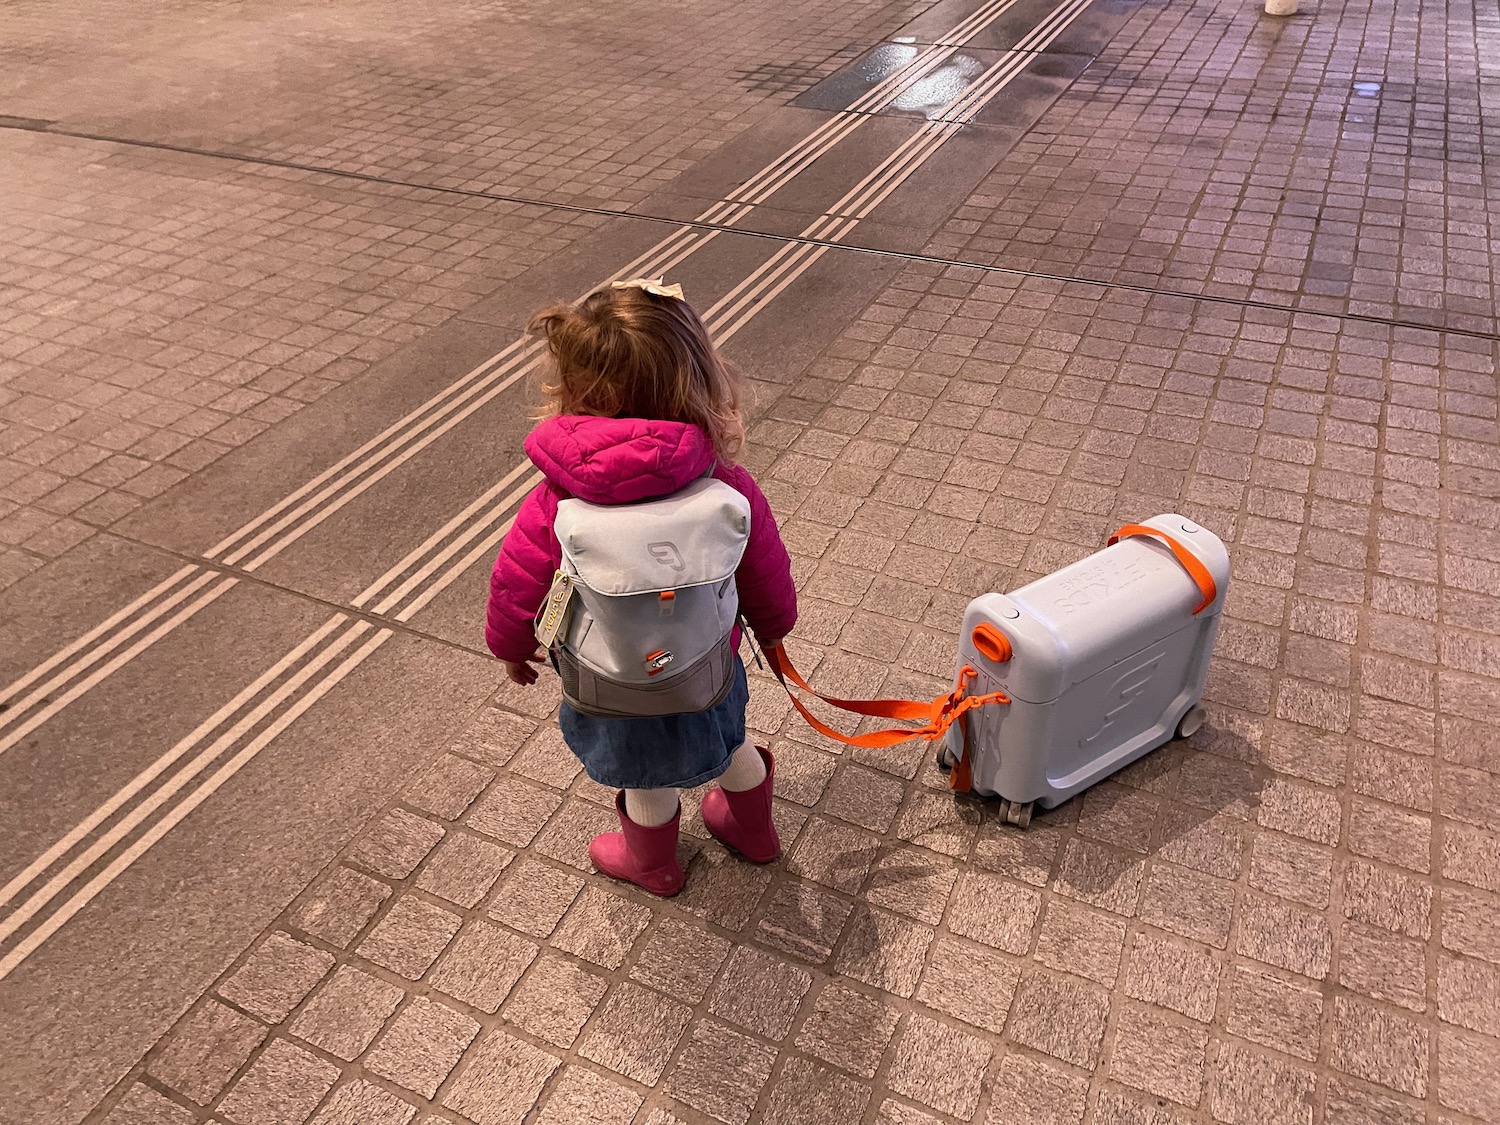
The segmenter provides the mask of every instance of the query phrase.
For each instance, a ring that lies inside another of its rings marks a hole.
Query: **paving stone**
[[[1427,955],[1423,943],[1355,922],[1345,922],[1341,936],[1338,981],[1351,991],[1415,1011],[1426,1010],[1427,980]]]
[[[396,1018],[363,1061],[366,1069],[428,1099],[433,1098],[439,1086],[446,1080],[480,1030],[479,1024],[471,1018],[451,1008],[423,997],[416,997]]]
[[[649,909],[594,886],[586,886],[552,939],[552,944],[557,948],[607,969],[619,968],[636,939],[649,923],[652,915]]]
[[[441,1105],[458,1112],[479,1125],[520,1125],[534,1107],[547,1081],[560,1064],[557,1058],[501,1031],[490,1031],[466,1056],[464,1068],[444,1094]]]
[[[1260,826],[1329,846],[1337,845],[1340,835],[1343,812],[1337,791],[1329,788],[1308,785],[1282,777],[1272,777],[1262,790],[1257,819]]]
[[[1213,1078],[1210,1105],[1214,1118],[1230,1125],[1310,1125],[1314,1118],[1314,1100],[1317,1083],[1316,1074],[1311,1068],[1289,1062],[1275,1055],[1232,1044],[1221,1046]]]
[[[692,1017],[692,1009],[628,981],[616,986],[591,1023],[579,1046],[581,1056],[647,1086],[655,1085]]]
[[[799,881],[782,884],[759,922],[755,932],[757,940],[776,949],[815,963],[827,962],[852,910],[850,903],[813,885]]]
[[[922,971],[927,951],[933,939],[932,929],[888,912],[859,905],[853,911],[834,965],[837,972],[901,997],[911,997]]]
[[[1143,865],[1133,854],[1074,839],[1067,843],[1055,881],[1058,893],[1127,917],[1135,914],[1139,898]]]
[[[256,1021],[215,1001],[208,1000],[177,1027],[172,1035],[147,1063],[147,1074],[202,1106],[215,1098],[266,1037],[267,1029]]]
[[[218,1107],[218,1114],[239,1125],[302,1125],[341,1075],[337,1067],[283,1040],[277,1039],[271,1042],[251,1066],[230,1089]]]
[[[571,1046],[608,989],[608,983],[602,978],[557,956],[544,952],[533,965],[529,973],[515,989],[503,1009],[504,1017],[521,1030],[564,1049]]]
[[[921,1003],[965,1023],[999,1034],[1003,1029],[1021,972],[1019,962],[986,948],[952,938],[938,937],[914,998]]]
[[[1136,937],[1130,956],[1124,988],[1126,994],[1136,999],[1165,1007],[1201,1022],[1209,1022],[1214,1015],[1219,989],[1221,966],[1211,950],[1201,945],[1143,932]]]
[[[446,831],[441,825],[405,810],[396,809],[391,811],[359,840],[349,856],[354,862],[379,875],[398,880],[408,877],[444,836]]]
[[[495,1013],[537,955],[538,947],[533,943],[483,921],[475,921],[462,931],[449,947],[430,975],[429,981],[437,990],[484,1012]]]
[[[537,836],[533,846],[536,852],[583,872],[591,871],[593,866],[588,854],[588,847],[593,838],[606,831],[618,831],[619,826],[616,812],[578,798],[569,798]]]
[[[1012,1004],[1010,1039],[1077,1066],[1093,1067],[1097,1061],[1109,1010],[1108,996],[1101,989],[1038,970],[1026,970]]]
[[[1441,953],[1437,957],[1437,1011],[1441,1020],[1492,1036],[1500,1037],[1500,968],[1478,960]]]
[[[1351,861],[1346,870],[1343,900],[1345,916],[1412,937],[1425,938],[1430,934],[1432,891],[1431,884],[1423,880],[1360,861]]]
[[[1024,832],[1017,832],[1012,827],[986,821],[981,827],[976,843],[973,859],[978,866],[1035,887],[1046,887],[1052,876],[1052,867],[1063,845],[1063,833],[1047,825],[1035,823]]]
[[[1078,1125],[1084,1118],[1088,1089],[1088,1080],[1075,1073],[1051,1063],[1017,1053],[1009,1053],[995,1066],[986,1125]]]
[[[1496,1039],[1443,1027],[1438,1033],[1437,1066],[1437,1101],[1442,1105],[1483,1120],[1494,1120],[1500,1113],[1500,1067],[1495,1050]]]
[[[1441,941],[1444,948],[1500,965],[1500,900],[1496,896],[1457,888],[1445,888],[1442,893],[1443,907]],[[1410,929],[1419,928],[1414,923]]]
[[[291,926],[340,949],[346,949],[363,930],[380,906],[392,893],[388,885],[341,865],[334,868],[299,900],[290,917]]]
[[[977,812],[946,793],[934,793],[921,788],[909,793],[897,819],[895,830],[900,839],[955,858],[966,858],[977,835]]]
[[[1142,920],[1167,931],[1219,948],[1226,947],[1234,914],[1235,896],[1233,887],[1212,878],[1167,864],[1159,863],[1152,868],[1141,902],[1140,913]]]
[[[340,966],[329,980],[319,988],[289,1027],[292,1034],[345,1061],[353,1061],[368,1047],[404,998],[403,990],[349,966]]]
[[[1241,899],[1235,948],[1240,955],[1319,980],[1327,975],[1331,963],[1332,933],[1325,917],[1274,900],[1248,895]]]
[[[357,1079],[339,1087],[312,1120],[312,1125],[407,1125],[417,1113],[417,1107],[366,1081]]]
[[[694,1006],[705,997],[730,949],[730,943],[707,929],[671,918],[664,918],[654,931],[629,970],[631,978]]]
[[[465,819],[470,827],[511,847],[520,848],[531,844],[543,826],[562,803],[562,798],[551,790],[502,774],[471,806]]]
[[[875,1125],[942,1125],[937,1117],[898,1102],[892,1099],[888,1099],[881,1104],[875,1120]]]
[[[667,1079],[666,1090],[673,1098],[729,1125],[744,1125],[750,1118],[756,1101],[770,1076],[776,1053],[773,1049],[711,1020],[702,1020],[695,1024],[688,1042],[676,1061]]]
[[[858,1120],[863,1114],[871,1096],[871,1087],[795,1055],[787,1060],[779,1076],[772,1082],[769,1100],[764,1110],[756,1116],[762,1125],[802,1125],[810,1121]]]
[[[902,800],[904,788],[900,782],[882,773],[847,762],[834,777],[824,796],[822,808],[830,815],[876,833],[884,833],[894,821]]]
[[[407,787],[404,793],[405,800],[418,808],[448,821],[453,821],[461,817],[473,801],[495,777],[494,771],[478,764],[447,753],[439,758],[422,777]]]
[[[958,870],[953,861],[920,848],[901,847],[881,855],[874,865],[862,896],[868,902],[932,925],[938,924],[958,876]]]
[[[998,876],[973,871],[962,873],[950,901],[947,923],[952,932],[1013,954],[1022,954],[1029,950],[1033,937],[1033,930],[1041,905],[1041,894],[1035,890]]]
[[[837,1067],[867,1079],[875,1076],[882,1056],[894,1033],[899,1017],[898,1010],[888,1003],[835,981],[828,984],[814,999],[811,1010],[795,1040],[795,1047]]]
[[[195,1125],[197,1118],[193,1112],[174,1102],[147,1086],[136,1081],[129,1089],[124,1096],[101,1121],[101,1125]]]
[[[401,896],[360,944],[358,951],[362,957],[411,980],[419,980],[451,941],[462,921],[459,916],[411,895]]]
[[[1379,1085],[1418,1097],[1426,1097],[1428,1077],[1429,1031],[1419,1022],[1378,1005],[1342,996],[1334,997],[1332,1065],[1340,1071]]]
[[[1202,1094],[1208,1033],[1204,1029],[1176,1021],[1152,1009],[1130,1006],[1118,1012],[1109,1066],[1110,1077],[1126,1085],[1194,1108],[1199,1104]]]
[[[1053,899],[1048,904],[1037,941],[1036,960],[1052,968],[1086,977],[1108,987],[1113,987],[1118,974],[1126,933],[1125,924],[1117,917],[1059,899]]]
[[[564,1067],[560,1078],[549,1097],[536,1125],[630,1125],[643,1100],[640,1095],[587,1069],[575,1065]]]
[[[295,1008],[327,972],[334,960],[332,955],[296,940],[282,932],[273,932],[256,949],[249,958],[218,990],[221,997],[270,1023],[279,1023]]]
[[[688,871],[687,886],[674,902],[686,911],[731,931],[741,931],[751,919],[771,882],[771,873],[763,868],[745,863],[723,849],[705,848],[694,857]]]
[[[510,866],[489,907],[489,917],[539,939],[551,935],[584,886],[584,880],[576,874],[524,856]]]
[[[862,884],[878,852],[879,839],[870,833],[815,816],[809,820],[802,833],[784,861],[789,872],[848,894],[854,894]]]
[[[1262,832],[1256,835],[1252,851],[1249,884],[1265,893],[1316,908],[1327,907],[1332,882],[1333,854],[1331,850],[1278,833]]]
[[[449,837],[441,843],[421,872],[416,885],[429,893],[466,908],[473,908],[484,898],[514,856],[513,852],[463,833],[450,833]]]
[[[1325,1120],[1331,1125],[1417,1125],[1426,1119],[1425,1111],[1412,1103],[1380,1092],[1376,1089],[1356,1080],[1351,1080],[1334,1073],[1328,1077],[1325,1104]]]
[[[1311,1061],[1317,1058],[1323,1003],[1321,994],[1304,986],[1292,983],[1242,964],[1235,967],[1230,977],[1228,1007],[1225,1026],[1230,1033],[1251,1041]]]
[[[909,1018],[895,1047],[886,1080],[891,1090],[938,1111],[966,1121],[973,1120],[985,1074],[994,1050],[985,1040],[953,1026],[918,1015]]]
[[[808,972],[777,957],[747,945],[734,950],[708,1005],[709,1011],[729,1022],[773,1040],[784,1039],[813,979]]]
[[[1100,1092],[1095,1099],[1092,1120],[1100,1125],[1181,1125],[1190,1119],[1186,1115],[1167,1107],[1171,1104],[1164,1099],[1143,1095],[1123,1088],[1119,1090],[1110,1089]]]

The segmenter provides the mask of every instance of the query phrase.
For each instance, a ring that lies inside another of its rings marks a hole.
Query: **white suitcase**
[[[969,695],[1005,692],[1011,703],[986,705],[967,712],[948,730],[938,760],[952,771],[953,788],[1002,797],[1004,819],[1023,827],[1035,806],[1052,808],[1175,737],[1189,737],[1203,722],[1201,698],[1229,584],[1229,559],[1222,541],[1211,532],[1178,515],[1163,515],[1123,529],[1107,548],[1006,595],[986,594],[969,603],[960,636],[957,679],[974,669]]]

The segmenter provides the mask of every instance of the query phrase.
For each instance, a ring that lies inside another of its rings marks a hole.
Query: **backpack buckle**
[[[645,665],[648,676],[654,676],[660,673],[673,659],[673,654],[668,650],[658,650],[645,658]]]

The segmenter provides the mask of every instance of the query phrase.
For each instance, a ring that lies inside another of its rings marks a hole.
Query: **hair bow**
[[[682,300],[684,299],[683,289],[680,284],[665,284],[663,276],[653,279],[639,278],[612,282],[612,288],[617,289],[637,288],[654,295]]]

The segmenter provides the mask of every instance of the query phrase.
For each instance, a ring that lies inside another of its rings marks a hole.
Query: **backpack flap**
[[[586,590],[613,597],[659,592],[720,582],[734,574],[749,543],[750,502],[733,488],[716,480],[702,478],[681,491],[658,500],[626,505],[598,505],[575,499],[560,501],[555,524],[566,570],[575,575]]]

